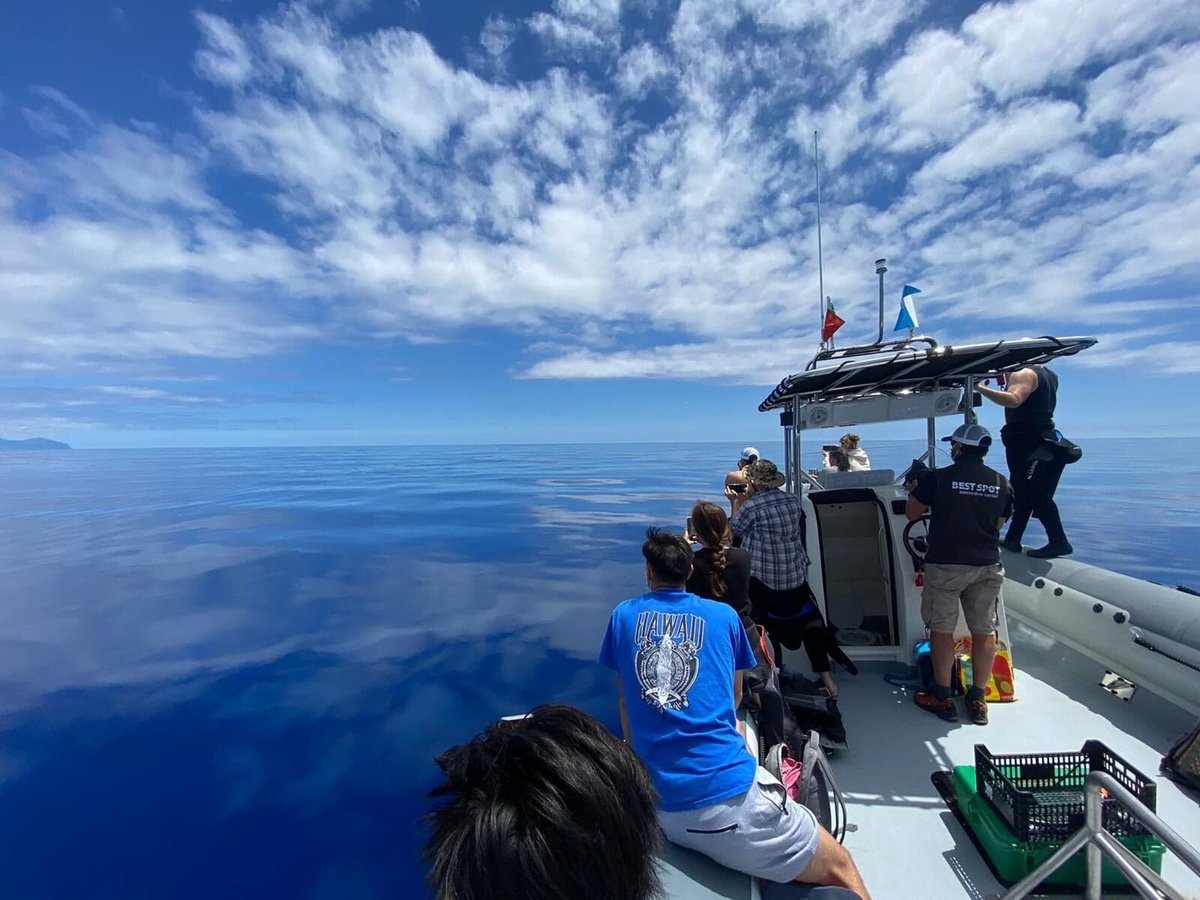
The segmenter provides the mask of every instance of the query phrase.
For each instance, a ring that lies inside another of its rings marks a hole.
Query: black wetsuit
[[[1069,546],[1058,509],[1053,498],[1066,463],[1061,455],[1048,452],[1047,439],[1053,440],[1055,429],[1054,419],[1058,382],[1057,376],[1047,368],[1037,365],[1029,367],[1037,374],[1038,386],[1018,408],[1005,410],[1006,425],[1001,430],[1015,500],[1013,517],[1006,538],[1010,542],[1020,542],[1031,515],[1041,520],[1051,547]]]

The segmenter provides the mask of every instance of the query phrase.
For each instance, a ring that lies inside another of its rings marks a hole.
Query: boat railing
[[[925,345],[929,349],[937,349],[938,345],[937,341],[933,338],[925,336],[918,336],[890,341],[864,345],[855,345],[842,348],[832,348],[819,351],[806,366],[806,372],[815,369],[818,363],[835,359],[849,359],[864,356],[894,352],[912,349],[918,345]]]
[[[1171,900],[1188,900],[1187,896],[1171,886],[1103,827],[1102,818],[1103,800],[1110,798],[1118,802],[1153,833],[1195,873],[1200,875],[1200,854],[1133,794],[1108,773],[1096,771],[1089,774],[1084,785],[1085,805],[1084,824],[1049,858],[1002,896],[1000,900],[1018,900],[1028,895],[1081,849],[1086,848],[1085,887],[1084,897],[1088,900],[1098,900],[1102,895],[1102,866],[1104,856],[1112,861],[1139,894],[1146,898],[1167,898]]]

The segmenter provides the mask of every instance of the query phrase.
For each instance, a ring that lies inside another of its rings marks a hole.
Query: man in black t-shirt
[[[925,558],[922,616],[929,633],[935,683],[933,691],[914,694],[916,704],[948,721],[958,721],[958,711],[949,693],[954,654],[954,634],[960,603],[972,638],[972,685],[967,692],[966,705],[972,723],[986,725],[988,716],[984,695],[994,662],[999,593],[1005,574],[999,560],[999,534],[1002,523],[1012,515],[1013,495],[1006,478],[982,462],[993,440],[986,428],[976,424],[964,424],[943,440],[951,442],[952,466],[922,472],[906,503],[906,516],[912,522],[930,513],[928,548]]]

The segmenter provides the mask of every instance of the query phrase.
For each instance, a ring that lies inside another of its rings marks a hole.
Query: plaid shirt
[[[769,587],[778,590],[785,590],[797,587],[806,580],[808,559],[801,542],[801,503],[799,497],[779,489],[771,489],[755,494],[745,501],[730,522],[731,532],[741,538],[741,547],[749,553],[751,561],[751,574]]]

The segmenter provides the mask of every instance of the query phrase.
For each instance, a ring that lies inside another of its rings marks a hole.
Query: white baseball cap
[[[747,447],[742,450],[740,458],[742,462],[751,463],[758,461],[760,457],[759,451],[753,447]]]
[[[952,435],[942,438],[943,441],[949,441],[967,446],[978,447],[989,447],[993,441],[989,431],[983,426],[976,424],[962,424],[954,431]]]

